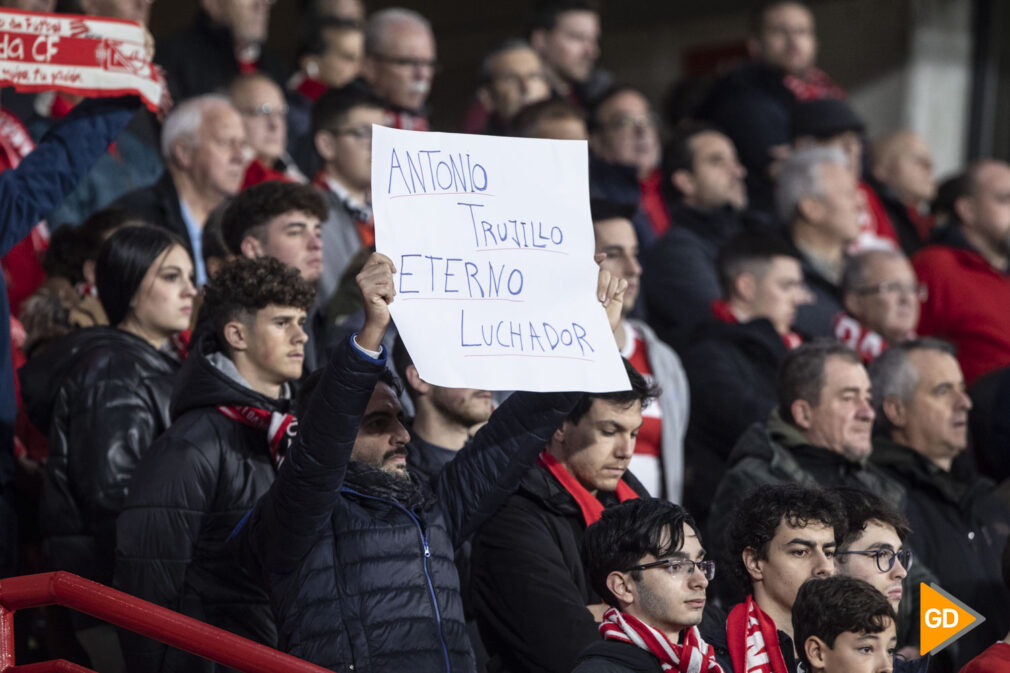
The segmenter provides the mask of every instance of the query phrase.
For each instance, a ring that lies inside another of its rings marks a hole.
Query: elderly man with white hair
[[[386,126],[411,130],[429,130],[426,103],[437,64],[435,38],[429,22],[420,14],[411,10],[394,7],[377,12],[370,17],[365,29],[365,56],[362,73],[375,95],[386,104]]]
[[[201,235],[204,223],[212,210],[240,189],[248,160],[245,129],[239,114],[226,97],[209,94],[188,100],[176,107],[165,121],[162,132],[161,147],[166,169],[161,178],[151,186],[130,192],[117,201],[114,205],[135,214],[151,224],[163,227],[180,236],[187,246],[195,264],[198,285],[207,281],[201,253]]]
[[[796,150],[782,163],[776,188],[776,208],[779,218],[787,227],[789,239],[797,249],[802,263],[805,282],[815,297],[813,303],[799,307],[794,325],[797,331],[807,337],[832,336],[835,316],[842,311],[841,281],[846,261],[846,250],[860,233],[860,199],[855,178],[841,149],[830,147],[809,147]]]

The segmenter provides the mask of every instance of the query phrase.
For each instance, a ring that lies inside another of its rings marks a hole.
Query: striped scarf
[[[673,644],[663,633],[628,614],[611,607],[604,615],[604,619],[599,628],[604,639],[630,643],[650,652],[659,659],[663,671],[677,671],[681,673],[724,673],[715,658],[714,651],[701,637],[697,627],[692,626],[685,631],[682,644]]]

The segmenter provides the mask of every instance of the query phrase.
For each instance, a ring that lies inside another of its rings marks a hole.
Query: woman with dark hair
[[[43,561],[49,569],[67,570],[103,583],[111,583],[115,546],[115,521],[124,501],[135,466],[153,441],[169,425],[169,403],[173,380],[181,363],[169,352],[169,339],[189,326],[196,290],[193,284],[193,264],[182,241],[163,229],[146,226],[129,226],[117,230],[102,246],[95,264],[96,286],[110,325],[83,328],[52,342],[19,372],[26,409],[34,424],[49,435],[50,449],[40,507]],[[80,619],[73,625],[95,665],[96,655],[84,630],[92,625]]]

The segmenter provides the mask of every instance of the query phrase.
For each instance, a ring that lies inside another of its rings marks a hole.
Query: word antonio
[[[583,356],[596,352],[588,339],[586,329],[575,321],[561,324],[554,324],[546,321],[510,320],[466,321],[466,310],[461,310],[459,319],[460,329],[460,347],[465,348],[481,348],[506,349],[515,354],[539,355],[544,354],[562,355],[567,353],[571,357]]]
[[[389,166],[389,180],[386,193],[394,196],[447,193],[485,193],[488,188],[488,175],[483,165],[473,160],[470,154],[461,152],[454,154],[437,150],[418,150],[414,152],[392,148]]]

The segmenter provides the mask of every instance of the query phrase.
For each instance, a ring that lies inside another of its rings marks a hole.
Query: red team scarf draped
[[[537,462],[540,466],[549,471],[575,500],[580,508],[587,526],[598,521],[604,510],[602,503],[578,482],[574,476],[550,454],[545,451],[540,454]],[[620,502],[638,498],[638,494],[621,479],[617,486],[616,493]]]
[[[269,411],[249,406],[217,406],[218,411],[231,419],[257,429],[266,431],[271,455],[275,468],[279,468],[283,461],[290,445],[297,433],[297,421],[293,415]]]
[[[734,672],[743,673],[789,673],[779,645],[777,629],[773,620],[763,612],[753,599],[752,595],[748,595],[746,601],[734,607],[727,620],[727,641]]]
[[[841,342],[859,354],[864,363],[870,363],[887,348],[887,344],[881,335],[864,327],[859,321],[845,313],[838,313],[833,322],[833,331],[836,338]]]
[[[677,671],[681,673],[724,673],[715,658],[713,649],[701,637],[697,627],[693,626],[686,630],[681,644],[673,644],[663,633],[628,614],[611,607],[604,615],[604,619],[598,629],[605,640],[614,640],[633,644],[651,653],[659,659],[663,671]]]
[[[164,77],[148,56],[145,30],[139,23],[117,19],[75,15],[19,11],[3,9],[0,13],[0,86],[12,86],[20,92],[58,91],[89,97],[139,96],[152,112],[157,112],[165,92]]]

